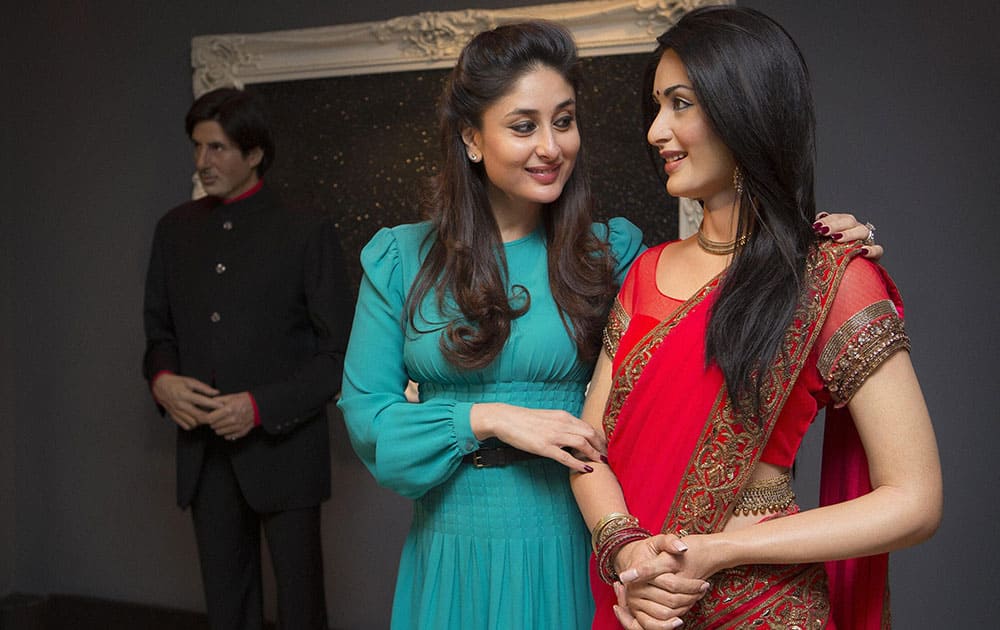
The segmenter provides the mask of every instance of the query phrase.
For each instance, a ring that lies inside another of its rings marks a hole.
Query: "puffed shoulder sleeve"
[[[392,229],[381,229],[360,253],[363,275],[345,362],[342,394],[339,404],[355,451],[379,483],[411,498],[417,498],[449,478],[461,464],[461,457],[479,448],[479,442],[472,433],[469,417],[471,403],[439,398],[417,403],[408,401],[405,392],[409,379],[404,357],[406,323],[405,302],[415,267],[419,266],[418,247],[407,241],[402,244]]]
[[[628,270],[635,259],[646,248],[643,244],[643,234],[637,226],[624,217],[614,217],[609,220],[603,234],[598,231],[598,236],[606,239],[616,260],[616,279],[619,284],[623,281]]]
[[[646,248],[643,244],[641,230],[628,220],[622,217],[613,217],[605,224],[594,223],[595,234],[606,241],[616,262],[615,273],[617,284],[623,284],[631,265]],[[616,351],[621,337],[628,325],[628,316],[618,296],[613,302],[608,321],[602,336],[602,347],[611,358]]]
[[[867,378],[887,359],[897,351],[910,349],[910,341],[904,327],[902,302],[893,282],[880,266],[862,258],[855,258],[849,264],[839,286],[829,314],[820,333],[817,366],[836,407],[845,405],[862,386]]]

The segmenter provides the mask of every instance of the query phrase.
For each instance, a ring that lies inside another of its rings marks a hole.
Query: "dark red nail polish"
[[[835,240],[842,238],[843,234],[841,233],[836,233],[832,235],[831,234],[831,238]]]
[[[870,253],[868,248],[862,248],[860,251],[861,255],[864,256],[868,256],[869,252]]]
[[[608,464],[609,462],[607,456],[603,455],[601,455],[600,459],[601,459],[603,463]]]
[[[830,230],[830,228],[825,226],[822,226],[819,231],[823,234],[827,234]]]
[[[812,227],[817,230],[821,227],[822,227],[822,223],[818,221],[817,221],[812,224]]]
[[[584,469],[587,473],[591,473],[595,470],[590,466],[585,464]]]

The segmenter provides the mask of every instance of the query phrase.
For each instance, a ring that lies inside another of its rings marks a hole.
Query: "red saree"
[[[850,260],[857,255],[859,246],[824,243],[808,261],[809,291],[798,307],[780,353],[765,377],[762,417],[750,420],[734,413],[719,368],[705,363],[704,340],[718,279],[712,281],[639,338],[629,339],[628,315],[619,301],[609,323],[609,338],[623,340],[616,356],[613,385],[603,425],[609,440],[609,462],[618,477],[630,512],[651,532],[711,533],[722,530],[740,493],[765,450],[780,417],[800,414],[808,425],[816,411],[815,393],[807,391],[809,379],[822,386],[817,365],[820,335]],[[830,584],[837,588],[828,597],[827,574],[822,565],[751,565],[723,571],[710,578],[713,588],[684,618],[686,628],[758,627],[763,628],[882,628],[885,606],[885,557],[830,564]],[[842,501],[869,491],[866,461],[855,435],[855,441],[830,439],[830,461],[824,460],[824,483],[835,481],[823,490],[825,501]],[[592,565],[592,582],[597,608],[594,629],[620,628],[611,608],[615,601],[613,590],[598,579]],[[852,422],[827,422],[828,431],[854,430]],[[829,362],[843,372],[848,364],[840,352]],[[905,345],[898,341],[881,346],[885,356]],[[855,370],[844,382],[859,383],[868,375]]]

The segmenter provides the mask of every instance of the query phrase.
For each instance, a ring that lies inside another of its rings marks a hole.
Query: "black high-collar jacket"
[[[257,404],[262,424],[241,440],[218,445],[232,450],[232,464],[250,505],[261,512],[311,506],[330,496],[329,438],[325,407],[339,390],[352,315],[351,291],[344,275],[338,233],[328,216],[284,209],[266,185],[258,193],[227,205],[212,197],[186,203],[168,212],[157,224],[146,281],[144,318],[147,341],[143,373],[148,380],[163,370],[200,379],[226,394],[249,391]],[[178,504],[187,506],[195,491],[206,444],[216,436],[205,426],[192,431],[178,430]]]

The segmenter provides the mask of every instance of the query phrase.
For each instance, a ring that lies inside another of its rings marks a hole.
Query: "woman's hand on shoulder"
[[[604,435],[589,424],[562,410],[526,408],[502,403],[478,403],[472,406],[470,421],[474,433],[479,440],[494,437],[515,448],[555,460],[571,469],[581,473],[593,472],[593,468],[587,463],[601,461],[606,455],[607,447]]]
[[[852,241],[860,241],[865,243],[865,257],[876,261],[880,260],[884,253],[883,247],[874,243],[874,227],[869,223],[862,223],[851,213],[832,213],[820,212],[817,216],[813,227],[816,232],[837,242],[845,243]]]

